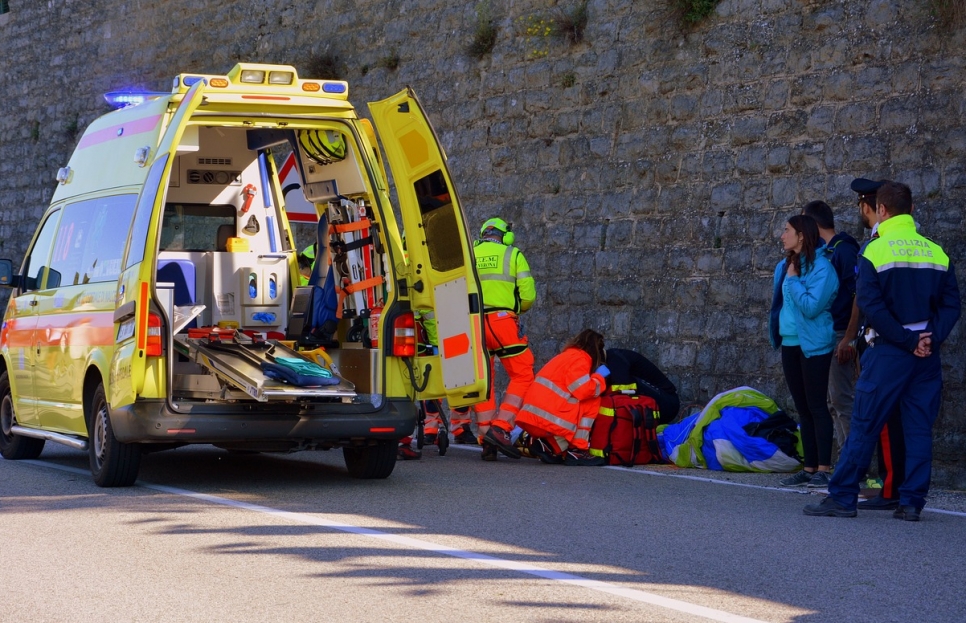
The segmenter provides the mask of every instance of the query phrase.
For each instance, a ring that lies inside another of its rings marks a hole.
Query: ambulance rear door
[[[160,342],[160,329],[150,310],[157,259],[157,240],[166,194],[167,184],[176,155],[176,151],[191,115],[203,101],[205,81],[200,80],[187,91],[172,117],[158,147],[136,206],[129,246],[120,278],[116,301],[115,323],[116,347],[111,365],[110,402],[112,406],[130,405],[143,390],[147,356],[155,356],[149,346],[155,348]]]
[[[482,326],[482,299],[468,227],[447,167],[445,154],[413,91],[408,88],[394,96],[369,105],[395,184],[406,239],[410,273],[408,292],[412,308],[435,319],[439,352],[416,356],[416,366],[424,375],[425,390],[416,394],[418,399],[446,398],[452,408],[480,402],[486,398],[490,378]]]

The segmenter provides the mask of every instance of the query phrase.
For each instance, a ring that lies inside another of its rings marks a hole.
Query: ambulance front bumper
[[[296,445],[314,444],[335,446],[354,445],[367,440],[397,440],[412,433],[416,425],[417,415],[416,404],[405,400],[387,400],[375,411],[364,411],[364,405],[345,407],[336,412],[317,409],[305,412],[260,409],[227,411],[223,409],[197,409],[189,413],[175,412],[162,400],[140,400],[133,404],[111,410],[111,422],[115,437],[123,443],[177,443],[290,442]]]

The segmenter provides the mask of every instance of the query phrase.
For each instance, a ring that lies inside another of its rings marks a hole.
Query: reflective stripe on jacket
[[[579,449],[588,449],[590,431],[599,408],[601,393],[606,389],[606,382],[603,377],[590,371],[592,361],[590,355],[578,348],[567,348],[548,362],[539,372],[534,382],[528,390],[517,418],[517,422],[529,423],[552,434],[563,437]]]
[[[536,296],[535,283],[531,275],[529,265],[523,254],[518,248],[491,241],[485,240],[478,243],[474,248],[477,270],[481,282],[484,308],[511,310],[518,313],[528,310],[532,306]]]

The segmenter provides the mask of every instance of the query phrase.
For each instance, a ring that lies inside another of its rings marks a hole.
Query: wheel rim
[[[94,419],[93,441],[94,457],[98,470],[104,462],[107,444],[107,422],[108,412],[106,406],[102,404],[95,414]]]
[[[2,403],[0,403],[0,430],[4,439],[9,441],[12,437],[12,428],[16,421],[11,396],[8,394],[3,397]]]

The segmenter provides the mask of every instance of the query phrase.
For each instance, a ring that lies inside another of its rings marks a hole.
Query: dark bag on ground
[[[769,416],[764,420],[746,425],[742,428],[748,435],[763,438],[774,444],[789,457],[800,458],[797,450],[798,438],[796,434],[798,429],[798,424],[781,409]]]
[[[667,423],[661,420],[656,401],[651,397],[608,393],[601,396],[600,410],[595,420],[590,435],[590,453],[599,456],[603,456],[610,465],[631,466],[662,462],[657,441],[657,425]]]

